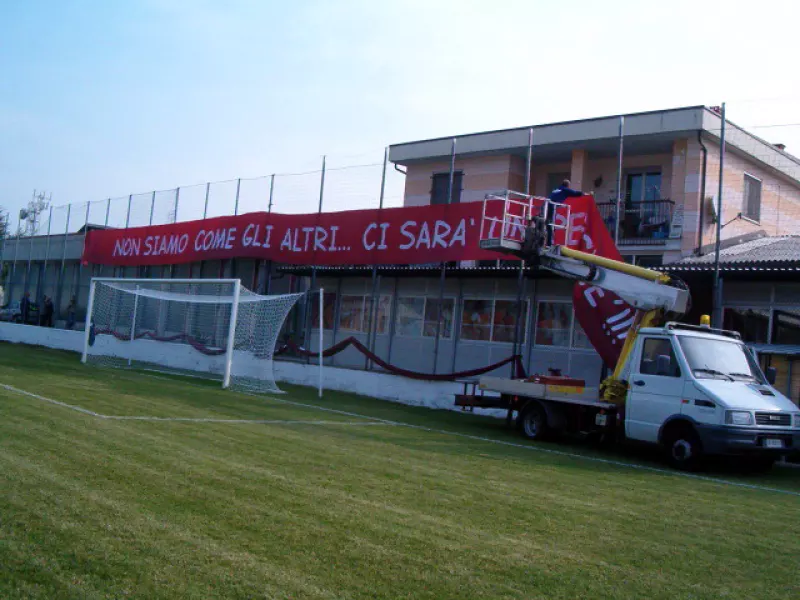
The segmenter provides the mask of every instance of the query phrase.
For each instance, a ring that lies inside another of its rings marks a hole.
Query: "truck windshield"
[[[696,378],[714,378],[731,380],[764,382],[763,376],[751,353],[745,349],[743,345],[737,342],[689,336],[679,336],[679,342],[691,370]]]

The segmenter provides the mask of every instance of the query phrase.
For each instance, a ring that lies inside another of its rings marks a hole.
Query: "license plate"
[[[595,421],[596,425],[602,427],[606,426],[607,422],[607,415],[603,414],[597,414],[596,417]]]
[[[764,446],[768,448],[783,448],[783,439],[764,439]]]

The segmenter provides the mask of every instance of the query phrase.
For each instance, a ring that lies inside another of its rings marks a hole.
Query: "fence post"
[[[269,200],[268,207],[268,212],[270,212],[271,213],[273,205],[273,195],[275,178],[275,174],[272,174],[270,178]]]
[[[149,218],[149,225],[151,225],[152,227],[153,222],[155,203],[156,193],[155,189],[152,193],[151,198],[151,204]]]
[[[621,217],[620,213],[621,203],[623,202],[622,195],[623,164],[624,144],[624,116],[620,116],[619,123],[619,140],[618,161],[617,184],[617,196],[615,222],[614,239],[615,245],[619,246],[620,219]]]
[[[110,196],[107,200],[107,203],[105,217],[104,226],[108,228],[110,212],[111,199]]]
[[[304,335],[306,346],[310,346],[310,340],[312,321],[311,317],[312,313],[311,309],[313,300],[312,294],[308,294],[305,304],[306,308],[305,323],[306,321],[306,330]],[[326,166],[326,156],[323,156],[320,183],[318,215],[322,213]],[[312,291],[316,285],[316,265],[312,265],[312,271],[309,291]],[[320,314],[320,319],[323,317]],[[310,361],[310,358],[306,360]]]
[[[71,210],[71,203],[67,205],[67,212],[65,228],[63,241],[61,262],[59,276],[57,280],[57,304],[60,319],[63,315],[62,307],[65,270],[66,250]]]
[[[129,228],[130,216],[132,200],[132,194],[130,194],[128,200],[127,210],[126,214],[125,229]]]
[[[436,332],[434,344],[433,374],[437,374],[438,357],[440,342],[443,311],[443,299],[445,286],[446,268],[446,262],[441,262],[440,288]],[[457,138],[453,137],[451,143],[451,155],[448,188],[446,203],[448,205],[451,203],[454,180],[454,176]]]
[[[177,223],[178,219],[179,197],[180,191],[180,187],[177,187],[176,189],[174,207],[174,216],[173,223]]]
[[[203,219],[205,220],[207,217],[207,213],[209,200],[210,188],[211,183],[207,181],[206,187],[204,204]]]
[[[235,197],[234,215],[238,215],[239,202],[240,196],[240,190],[241,178],[237,178],[237,183]]]

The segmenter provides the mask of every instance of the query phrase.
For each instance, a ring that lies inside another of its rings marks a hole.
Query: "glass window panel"
[[[723,314],[723,328],[729,330],[737,331],[741,334],[744,341],[750,343],[768,343],[769,317],[769,309],[743,308],[725,308]]]
[[[649,201],[659,200],[661,196],[661,172],[648,172],[645,177],[644,200]]]
[[[365,308],[364,304],[365,300],[365,296],[356,296],[342,295],[340,304],[339,331],[364,332]]]
[[[513,343],[516,329],[517,322],[518,306],[516,301],[504,300],[495,300],[494,315],[492,333],[492,341],[497,342],[502,342]],[[520,330],[520,341],[524,341],[525,333],[524,328]],[[521,316],[524,323],[526,306],[523,304]]]
[[[594,348],[582,327],[576,317],[574,320],[573,339],[572,346],[576,348],[590,349]]]
[[[426,298],[425,309],[425,318],[423,326],[423,337],[435,337],[439,326],[439,302],[438,298]],[[451,298],[445,298],[442,305],[443,309],[440,329],[439,334],[441,338],[450,338],[452,334],[454,300]]]
[[[326,330],[332,330],[333,328],[335,317],[335,308],[336,292],[323,292],[323,328]],[[317,295],[315,294],[312,300],[312,311],[313,327],[317,329],[319,328],[319,300]]]
[[[378,298],[376,309],[376,328],[375,330],[377,334],[387,334],[389,329],[388,325],[391,311],[391,296],[383,295]]]
[[[680,377],[680,368],[675,355],[672,343],[669,339],[657,338],[647,338],[644,342],[640,367],[640,373],[648,375],[656,375],[672,377]],[[658,372],[658,356],[667,356],[670,358],[669,369],[667,372]]]
[[[800,311],[796,310],[775,310],[774,315],[774,322],[773,343],[778,344],[787,344],[796,345],[800,344]]]
[[[630,174],[627,176],[626,199],[628,203],[641,201],[643,197],[643,185],[644,181],[643,174]]]
[[[398,335],[409,336],[421,336],[425,302],[425,298],[399,298],[397,309],[397,321],[396,326]]]
[[[537,324],[535,342],[538,345],[561,346],[569,346],[570,340],[572,306],[570,303],[558,302],[540,302],[538,306],[537,317]]]
[[[464,301],[461,326],[461,339],[468,340],[472,340],[489,341],[491,337],[492,313],[492,302],[489,300],[470,299]]]

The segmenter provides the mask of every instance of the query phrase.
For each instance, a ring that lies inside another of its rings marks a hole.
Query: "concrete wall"
[[[361,371],[349,369],[326,367],[324,371],[324,389],[349,392],[371,397],[410,405],[441,409],[459,410],[454,405],[454,394],[462,392],[462,384],[450,382],[431,382],[419,381],[382,373]],[[149,340],[138,340],[132,343],[119,341],[109,336],[101,336],[91,350],[95,353],[152,362],[178,369],[186,369],[219,374],[222,366],[222,357],[208,357],[185,345],[160,343]],[[6,323],[0,323],[0,341],[27,344],[75,352],[75,362],[79,361],[84,341],[84,332],[51,329]],[[274,361],[274,374],[277,381],[299,385],[314,387],[318,386],[318,365],[284,361]],[[262,377],[270,362],[257,359],[246,353],[236,353],[232,371],[234,375]],[[496,416],[505,416],[505,411],[477,410],[478,413]]]

